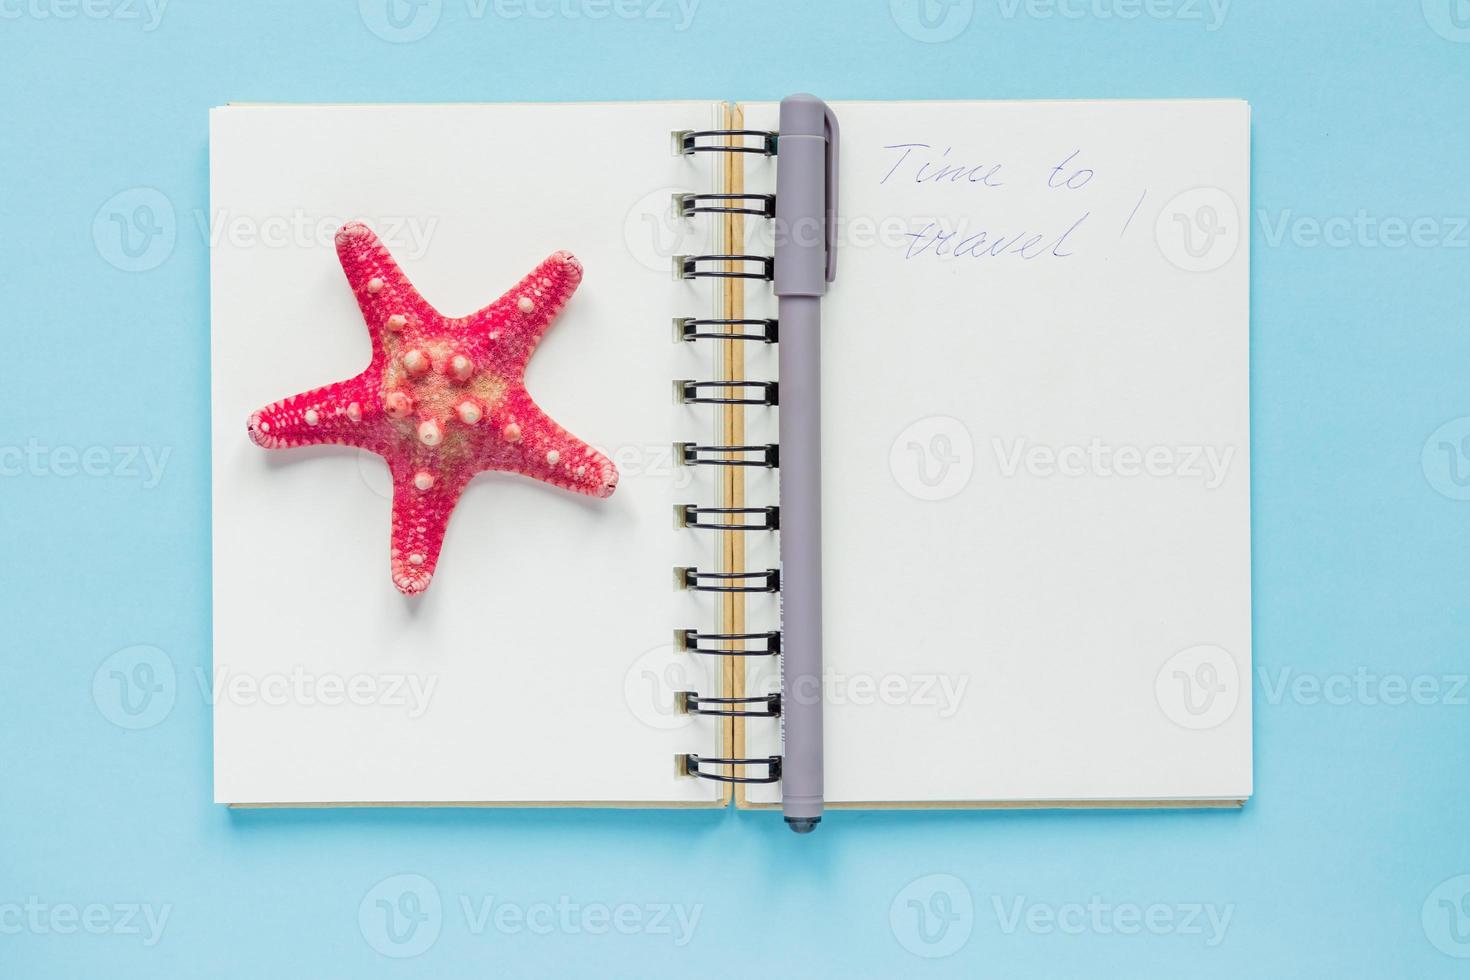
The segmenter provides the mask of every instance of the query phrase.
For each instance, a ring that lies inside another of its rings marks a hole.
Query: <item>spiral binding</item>
[[[719,656],[773,656],[781,653],[781,634],[778,630],[752,633],[704,633],[691,629],[675,629],[675,647],[682,652]],[[741,647],[737,649],[707,647],[702,645],[705,641],[722,643],[756,641],[764,644],[763,648]]]
[[[780,573],[778,569],[768,569],[761,571],[731,572],[705,572],[693,567],[675,567],[675,587],[683,590],[713,593],[767,593],[774,594],[780,592]]]
[[[780,717],[781,696],[777,694],[747,697],[723,697],[717,698],[703,697],[694,692],[680,692],[675,702],[682,713],[729,717]],[[742,710],[745,705],[760,706],[763,710]]]
[[[779,530],[779,506],[729,508],[723,507],[700,507],[693,504],[679,504],[674,507],[676,527],[723,531],[766,531]],[[736,516],[761,516],[760,523],[736,523],[728,521],[709,520],[705,517]]]
[[[710,404],[774,406],[778,404],[778,382],[752,381],[706,382],[687,380],[674,381],[676,400],[682,404]],[[701,391],[713,389],[717,391],[736,388],[760,392],[759,397],[731,397],[720,395],[701,395]]]
[[[730,279],[747,279],[772,281],[774,274],[774,259],[771,255],[728,254],[676,255],[672,259],[674,276],[679,279],[711,278]],[[722,267],[737,262],[742,268],[731,270]]]
[[[675,131],[673,135],[675,154],[687,156],[697,152],[750,153],[768,156],[776,155],[778,134],[770,131],[730,129],[695,131]],[[726,143],[708,144],[700,141],[713,138],[725,139]],[[746,141],[750,138],[756,138],[755,145]],[[730,139],[740,139],[740,143],[729,143]]]
[[[708,339],[719,340],[754,341],[772,344],[778,341],[778,321],[773,318],[760,319],[740,318],[698,318],[678,317],[673,320],[675,340],[689,342]],[[759,332],[719,332],[700,329],[707,327],[736,327],[759,328]]]
[[[765,758],[726,758],[704,757],[694,754],[686,754],[679,757],[682,770],[685,774],[719,782],[745,784],[778,782],[781,777],[782,757],[772,756]],[[703,764],[746,767],[766,765],[768,773],[764,776],[756,776],[727,774],[706,772],[702,768]]]
[[[747,445],[701,445],[683,442],[674,444],[674,458],[678,465],[692,466],[699,465],[774,468],[779,467],[779,446],[775,444]],[[709,454],[719,454],[712,459]]]
[[[780,530],[779,506],[717,507],[683,503],[674,506],[676,528],[725,532],[757,533]],[[682,379],[673,382],[676,402],[687,405],[777,406],[780,395],[776,381],[705,381]],[[673,325],[676,342],[741,341],[771,344],[778,342],[778,320],[771,318],[709,318],[674,317]],[[681,651],[700,655],[746,657],[775,656],[781,653],[781,632],[709,633],[691,629],[675,630],[675,646]],[[772,256],[741,254],[674,255],[673,274],[680,279],[722,279],[771,281],[775,270]],[[682,774],[725,783],[774,783],[781,779],[781,757],[729,758],[680,755],[679,769]],[[729,129],[673,132],[674,153],[685,156],[703,152],[773,155],[778,151],[776,132]],[[723,594],[774,594],[780,591],[780,569],[709,573],[689,566],[674,569],[676,589]],[[741,445],[708,445],[680,442],[673,447],[678,465],[778,468],[780,448],[775,444]],[[672,208],[680,216],[708,213],[775,218],[774,194],[675,193]],[[679,692],[677,705],[684,713],[730,718],[780,718],[782,696],[707,697],[695,692]]]
[[[771,194],[714,194],[680,193],[673,196],[675,210],[680,216],[687,217],[697,213],[715,213],[744,214],[770,218],[775,217],[775,196]]]

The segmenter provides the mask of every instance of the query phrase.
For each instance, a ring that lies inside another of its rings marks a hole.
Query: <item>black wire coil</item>
[[[700,318],[676,317],[673,321],[675,341],[723,340],[752,341],[773,344],[779,340],[778,321],[773,318]],[[739,327],[754,328],[743,332],[723,332],[706,329],[711,327]]]
[[[691,629],[675,629],[675,647],[682,652],[720,656],[773,656],[781,653],[781,635],[780,630],[749,633],[704,633]],[[705,642],[714,643],[730,643],[738,642],[743,645],[738,649],[729,649],[704,646]],[[753,648],[743,646],[747,641],[754,641],[765,645]]]
[[[697,213],[719,213],[742,214],[771,218],[775,217],[775,194],[725,194],[679,193],[673,196],[675,212],[682,216],[687,217]]]
[[[681,465],[692,466],[697,465],[777,468],[779,464],[779,446],[775,444],[735,445],[701,445],[689,443],[675,443],[674,448],[676,462]],[[738,454],[739,458],[708,458],[708,454]]]
[[[700,255],[673,255],[673,271],[676,278],[683,279],[707,278],[744,279],[771,281],[774,275],[774,258],[770,256],[747,254],[704,254]],[[715,263],[721,266],[728,263],[738,263],[744,268],[733,270],[703,267],[703,263]]]
[[[680,155],[688,155],[699,152],[734,152],[759,154],[765,156],[776,156],[778,144],[778,133],[770,131],[738,129],[715,129],[695,131],[677,131],[673,133],[675,151]],[[741,142],[731,145],[700,143],[703,139],[739,137]],[[755,138],[755,145],[748,142],[749,138]]]
[[[771,381],[699,381],[682,379],[674,382],[676,400],[682,404],[715,404],[761,406],[777,406],[779,397],[779,383]],[[754,397],[733,397],[720,392],[724,389],[739,389],[759,393]],[[718,394],[700,394],[704,391],[714,391]]]
[[[780,569],[740,572],[705,572],[693,567],[679,567],[675,570],[675,583],[678,588],[691,591],[718,593],[776,593],[780,591]]]
[[[724,717],[779,717],[781,712],[781,695],[777,694],[747,697],[704,697],[695,692],[679,692],[676,697],[677,706],[682,713]],[[744,710],[745,706],[751,706],[753,710]]]
[[[692,504],[678,504],[674,507],[676,527],[683,528],[724,531],[770,531],[779,530],[779,506],[733,508],[713,507],[702,507]],[[743,518],[748,515],[762,517],[759,523],[707,520],[706,516],[734,518],[738,516]]]
[[[781,778],[782,760],[781,756],[771,756],[764,758],[729,758],[703,757],[696,754],[684,754],[679,757],[680,767],[684,774],[710,780],[727,783],[757,784],[778,782]],[[767,767],[765,776],[736,776],[732,774],[712,773],[703,771],[703,765],[736,766],[763,766]]]

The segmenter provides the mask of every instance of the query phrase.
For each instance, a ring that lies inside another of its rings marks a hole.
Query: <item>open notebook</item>
[[[762,137],[675,138],[670,133],[776,129],[775,104],[674,103],[456,106],[232,106],[212,112],[215,800],[233,805],[439,804],[717,806],[730,803],[729,784],[688,775],[683,758],[779,758],[780,719],[691,714],[689,698],[780,695],[779,595],[699,592],[689,574],[776,570],[779,509],[734,518],[745,530],[705,530],[703,507],[780,508],[780,467],[702,465],[698,446],[774,445],[780,395],[777,378],[775,304],[765,281],[671,274],[675,255],[771,255],[773,232],[762,215],[703,210],[728,193],[753,213],[774,189],[780,154],[679,151]],[[829,806],[1233,805],[1251,795],[1248,323],[1249,108],[1239,101],[832,103],[843,127],[839,273],[824,304],[823,408],[826,794]],[[246,439],[245,418],[272,399],[357,374],[369,358],[369,335],[332,249],[333,232],[350,219],[372,226],[430,304],[453,316],[483,307],[556,250],[575,252],[585,277],[529,363],[526,386],[546,412],[613,459],[621,478],[613,497],[596,501],[510,474],[476,477],[455,510],[431,589],[411,600],[394,591],[387,564],[391,487],[382,459],[344,446],[266,453]],[[739,786],[741,806],[779,805],[780,781]],[[678,266],[702,272],[736,268],[718,261]],[[747,382],[704,388],[673,381]]]

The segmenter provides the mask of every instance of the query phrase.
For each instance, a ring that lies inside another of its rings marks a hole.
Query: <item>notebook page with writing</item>
[[[1239,802],[1251,794],[1248,322],[1249,106],[1235,101],[997,103],[833,103],[842,126],[841,232],[837,276],[823,308],[823,402],[826,792],[835,805]],[[746,106],[753,128],[776,128],[775,106]],[[777,803],[778,793],[755,787],[746,799]],[[746,754],[775,750],[755,737]]]
[[[715,160],[670,155],[670,130],[711,128],[722,108],[707,102],[614,105],[228,107],[212,114],[213,385],[216,800],[231,804],[584,802],[713,805],[725,798],[720,786],[675,774],[676,753],[721,754],[719,720],[676,714],[661,679],[674,667],[688,688],[718,694],[718,664],[672,651],[674,627],[714,621],[713,602],[670,585],[674,565],[713,566],[713,536],[674,533],[673,504],[714,499],[713,475],[672,465],[672,442],[713,430],[699,408],[673,405],[670,379],[711,377],[713,351],[669,341],[670,316],[704,314],[714,303],[707,283],[675,281],[669,274],[668,211],[673,190],[716,189]],[[331,243],[336,226],[355,217],[373,226],[426,299],[449,316],[470,313],[495,299],[555,250],[572,250],[586,269],[583,281],[529,362],[526,386],[550,416],[612,457],[622,477],[612,498],[597,501],[515,475],[486,473],[471,482],[454,512],[432,586],[418,599],[397,594],[389,577],[390,484],[381,458],[341,446],[264,452],[245,437],[249,412],[284,396],[355,375],[369,361],[368,335]],[[701,216],[680,227],[707,252],[715,224]]]

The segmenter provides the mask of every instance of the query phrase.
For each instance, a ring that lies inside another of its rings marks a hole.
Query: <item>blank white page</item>
[[[712,691],[719,671],[670,649],[673,628],[713,622],[713,605],[672,589],[672,566],[712,563],[713,536],[673,531],[672,504],[714,499],[712,480],[672,464],[672,442],[702,435],[712,423],[694,409],[674,406],[670,379],[710,376],[712,352],[669,339],[672,314],[702,315],[712,302],[707,283],[675,282],[668,272],[673,230],[704,243],[710,223],[668,224],[670,193],[713,187],[710,162],[670,154],[670,130],[709,128],[717,110],[709,103],[375,107],[229,107],[211,114],[213,357],[215,799],[226,803],[549,802],[712,804],[722,795],[710,782],[674,775],[677,752],[719,753],[719,722],[673,712],[673,689]],[[351,218],[374,226],[424,297],[445,315],[467,314],[493,301],[557,249],[571,250],[585,266],[584,280],[530,361],[527,388],[551,417],[613,458],[621,480],[611,499],[593,500],[518,476],[486,473],[472,481],[454,513],[434,580],[423,597],[397,594],[389,575],[390,498],[386,466],[379,457],[340,447],[266,451],[248,441],[244,423],[252,410],[290,394],[353,376],[369,362],[369,338],[332,246],[332,231]]]
[[[840,103],[842,232],[837,275],[824,307],[823,420],[827,796],[840,804],[1239,801],[1251,794],[1248,318],[1249,106],[1238,101],[1178,102]],[[775,128],[774,106],[747,107],[751,126]]]

